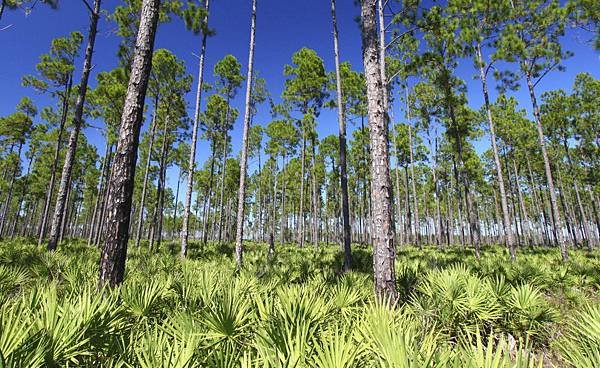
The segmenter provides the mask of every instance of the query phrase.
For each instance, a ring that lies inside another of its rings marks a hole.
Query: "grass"
[[[520,249],[517,261],[510,263],[504,248],[486,247],[479,262],[470,249],[452,248],[441,252],[433,247],[400,249],[397,261],[397,277],[400,299],[392,311],[373,300],[370,248],[354,247],[354,272],[341,274],[342,256],[335,245],[300,249],[292,245],[280,246],[272,262],[267,262],[267,245],[247,243],[244,271],[236,271],[231,245],[202,247],[192,243],[189,260],[179,261],[176,244],[167,244],[156,254],[143,249],[130,249],[125,283],[117,289],[97,291],[98,251],[75,241],[62,246],[56,253],[48,253],[24,239],[0,243],[0,367],[337,367],[600,367],[600,309],[597,298],[600,287],[600,260],[597,255],[575,250],[569,265],[562,265],[557,249]]]

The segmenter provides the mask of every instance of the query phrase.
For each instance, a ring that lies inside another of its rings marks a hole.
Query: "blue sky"
[[[88,25],[88,17],[82,2],[77,0],[63,0],[56,12],[40,4],[27,17],[21,10],[5,11],[0,28],[0,42],[0,116],[10,114],[21,97],[29,96],[41,107],[51,104],[50,100],[21,85],[20,79],[22,75],[35,73],[35,66],[41,54],[48,51],[51,40],[77,30],[86,34]],[[333,70],[333,50],[329,0],[258,0],[257,28],[255,54],[255,68],[266,80],[269,91],[278,100],[284,83],[283,66],[289,62],[293,53],[304,46],[315,49],[323,59],[328,70]],[[209,84],[213,81],[212,70],[215,63],[228,53],[233,54],[242,64],[245,75],[248,49],[251,0],[211,0],[210,26],[216,29],[216,35],[208,40],[205,76]],[[600,54],[585,42],[592,35],[570,31],[563,41],[564,47],[574,52],[574,56],[565,62],[566,72],[553,72],[537,86],[539,95],[545,90],[561,88],[569,90],[576,74],[583,71],[590,72],[596,78],[600,78]],[[189,73],[195,77],[197,72],[197,55],[201,38],[186,31],[180,19],[161,26],[158,32],[155,48],[167,48],[185,62]],[[360,11],[352,0],[337,0],[338,27],[340,34],[340,54],[342,61],[349,61],[357,71],[362,69],[359,29],[355,20]],[[111,69],[117,65],[116,51],[119,39],[114,33],[116,27],[104,18],[100,24],[93,63],[94,69],[91,85],[95,86],[95,73]],[[467,82],[469,102],[473,108],[479,108],[482,103],[480,82],[473,79],[475,71],[469,59],[460,62],[457,73]],[[335,111],[324,109],[318,120],[319,137],[337,133],[337,119]],[[241,87],[233,104],[241,113],[232,133],[234,154],[239,151],[245,89]],[[105,141],[96,130],[87,128],[84,132],[102,155]],[[254,123],[265,124],[271,119],[266,105],[260,107]],[[209,156],[209,148],[205,141],[198,144],[197,161],[202,162]],[[523,90],[514,93],[524,109],[530,110],[528,94]],[[104,0],[102,8],[111,10],[121,2]],[[177,173],[171,169],[168,174],[170,186],[175,184]],[[192,91],[188,96],[190,114],[192,114],[194,96]],[[75,80],[78,81],[82,62],[77,60]],[[401,116],[400,106],[394,106],[394,116]],[[477,147],[484,150],[488,143],[480,142]],[[496,97],[493,90],[492,100]]]

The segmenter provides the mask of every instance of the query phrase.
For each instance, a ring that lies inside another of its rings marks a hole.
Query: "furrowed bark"
[[[140,24],[137,37],[127,94],[125,100],[119,136],[111,177],[108,187],[108,200],[106,226],[106,239],[101,253],[99,283],[100,287],[107,285],[113,287],[121,283],[124,277],[131,207],[140,130],[142,121],[144,104],[151,67],[152,55],[159,12],[160,0],[143,0],[140,18]]]
[[[389,172],[388,129],[384,99],[384,84],[381,78],[381,65],[384,61],[380,59],[377,35],[376,14],[376,0],[363,0],[361,4],[361,13],[363,57],[367,89],[368,108],[371,148],[371,168],[372,184],[371,188],[372,204],[372,224],[373,258],[375,289],[376,294],[379,299],[391,302],[395,301],[397,297],[394,265],[395,261],[394,226],[392,217],[391,190],[391,182]]]

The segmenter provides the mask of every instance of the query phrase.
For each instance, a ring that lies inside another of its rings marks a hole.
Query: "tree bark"
[[[236,238],[235,242],[236,262],[240,269],[243,263],[243,233],[245,209],[246,191],[247,164],[248,158],[248,140],[251,116],[251,100],[253,73],[254,47],[255,43],[256,13],[256,4],[257,0],[252,0],[252,7],[251,24],[250,39],[248,61],[248,68],[246,80],[245,112],[243,132],[241,156],[240,169],[237,216],[236,227]]]
[[[380,57],[378,53],[377,27],[375,14],[376,8],[376,0],[363,0],[361,4],[361,13],[363,60],[366,79],[371,148],[372,212],[372,219],[373,263],[374,269],[375,291],[378,298],[392,302],[397,298],[394,263],[395,263],[394,225],[392,217],[391,190],[391,183],[389,169],[388,126],[384,101],[385,85],[382,80],[381,65],[384,61]]]
[[[119,284],[123,281],[129,233],[128,233],[138,147],[144,104],[151,67],[152,55],[159,12],[160,0],[143,0],[140,18],[140,23],[136,43],[127,93],[124,106],[116,153],[110,180],[108,184],[108,199],[106,227],[106,239],[101,253],[99,283],[100,288],[106,285],[113,287]]]

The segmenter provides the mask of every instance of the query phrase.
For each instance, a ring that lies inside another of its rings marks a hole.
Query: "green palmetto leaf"
[[[132,315],[138,318],[146,318],[158,313],[160,307],[164,297],[167,293],[168,289],[163,280],[153,279],[144,284],[132,283],[125,285],[121,288],[121,297],[125,306]]]
[[[574,316],[570,321],[566,338],[561,340],[560,348],[567,361],[576,367],[588,368],[600,366],[600,306],[593,306],[591,305],[586,307]]]
[[[198,344],[198,340],[192,336],[188,336],[188,338],[182,341],[178,339],[170,337],[167,333],[160,329],[156,328],[149,328],[143,335],[135,353],[138,365],[143,368],[165,367],[166,368],[186,368],[198,366],[193,358]]]
[[[315,350],[313,354],[313,366],[321,368],[347,368],[355,366],[356,363],[362,352],[362,347],[353,339],[353,335],[345,326],[340,328],[336,325],[333,329],[324,334],[319,340],[315,342]]]

